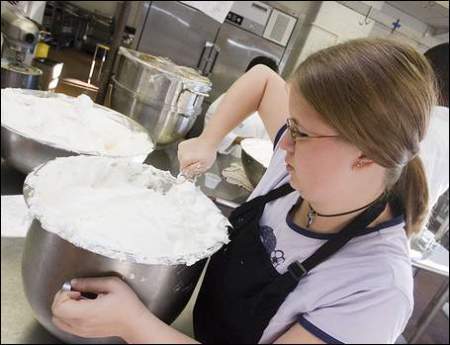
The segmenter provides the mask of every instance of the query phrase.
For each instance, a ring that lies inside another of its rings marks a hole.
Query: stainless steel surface
[[[1,88],[16,88],[31,89],[38,90],[40,87],[40,79],[43,73],[40,69],[20,63],[14,62],[8,62],[2,59],[1,68]]]
[[[158,106],[169,105],[176,111],[183,114],[188,114],[197,111],[200,107],[204,97],[207,97],[211,87],[209,79],[201,76],[193,69],[183,66],[178,66],[166,59],[135,51],[124,48],[121,48],[119,52],[119,60],[117,66],[117,71],[114,81],[145,99],[149,102]]]
[[[111,104],[112,108],[133,118],[147,129],[154,142],[159,146],[170,144],[183,137],[191,128],[201,110],[203,99],[208,96],[210,89],[210,83],[208,79],[201,76],[195,71],[186,67],[178,66],[167,60],[147,54],[122,48],[119,52],[119,60],[117,66],[117,73],[113,80],[113,86]]]
[[[254,58],[260,56],[265,56],[273,59],[278,65],[283,55],[284,48],[261,37],[243,30],[229,23],[226,22],[222,25],[216,40],[216,44],[220,47],[220,52],[212,72],[209,76],[213,84],[211,95],[211,100],[214,100],[227,90],[245,71],[250,61]]]
[[[245,172],[248,178],[253,186],[254,188],[258,184],[261,179],[266,171],[266,168],[260,163],[256,160],[243,149],[242,152],[241,156],[244,169]]]
[[[55,158],[75,155],[76,153],[60,149],[40,142],[22,135],[5,127],[2,124],[1,131],[1,155],[17,169],[26,174],[30,172],[39,165]]]
[[[227,16],[227,20],[234,23],[238,26],[247,31],[262,36],[272,10],[270,6],[260,1],[239,1],[234,3],[230,11]]]
[[[73,151],[61,148],[54,144],[34,139],[21,134],[21,133],[2,124],[1,129],[1,156],[8,161],[16,168],[20,171],[26,174],[30,172],[39,165],[57,157],[63,157],[81,154],[92,155],[96,155],[96,153],[91,152]],[[107,109],[110,113],[111,119],[137,132],[147,133],[143,127],[131,119],[121,114],[112,111],[105,107],[96,104],[93,106]],[[23,92],[41,97],[64,97],[62,95],[50,92],[29,90],[23,90]],[[146,158],[147,154],[142,154],[131,159],[141,162]]]
[[[208,76],[210,72],[212,70],[213,62],[211,61],[216,61],[217,55],[218,57],[219,50],[216,48],[214,43],[209,41],[206,41],[202,49],[202,53],[201,53],[199,62],[197,66],[198,71],[203,75]]]
[[[118,338],[90,339],[77,337],[61,331],[54,326],[51,321],[51,306],[54,296],[65,282],[77,277],[117,276],[122,278],[136,293],[144,304],[159,318],[166,323],[172,323],[185,307],[197,283],[206,261],[202,260],[191,266],[181,265],[146,265],[112,259],[79,248],[64,240],[58,236],[43,229],[38,221],[34,220],[28,232],[23,253],[22,270],[23,283],[25,294],[39,322],[56,337],[68,343],[115,343],[120,342]]]
[[[196,68],[198,65],[205,42],[209,41],[213,42],[220,26],[220,23],[196,10],[179,2],[171,1],[154,1],[147,7],[149,10],[145,21],[142,22],[143,26],[137,28],[137,35],[140,35],[136,49],[140,51],[152,54],[171,58],[176,64]]]
[[[169,144],[183,137],[191,128],[199,112],[199,110],[190,116],[184,116],[171,108],[170,105],[158,105],[151,102],[125,87],[114,79],[111,102],[111,107],[117,111],[128,115],[147,129],[153,141],[159,147]]]
[[[137,50],[167,57],[179,64],[197,68],[206,76],[211,76],[213,87],[208,103],[212,102],[229,88],[233,82],[244,73],[251,59],[257,56],[266,56],[273,57],[276,62],[280,64],[280,70],[282,74],[289,54],[292,52],[293,41],[298,37],[299,24],[295,25],[295,30],[285,48],[262,37],[266,24],[260,14],[262,6],[266,11],[266,15],[273,10],[266,5],[285,11],[275,1],[265,5],[258,2],[250,2],[246,5],[241,2],[236,2],[230,13],[246,6],[251,9],[245,13],[236,13],[242,17],[232,25],[230,20],[220,24],[199,11],[189,7],[179,2],[171,2],[153,1],[141,5],[141,10],[149,15],[141,15],[137,29],[137,34],[140,38],[135,46]]]

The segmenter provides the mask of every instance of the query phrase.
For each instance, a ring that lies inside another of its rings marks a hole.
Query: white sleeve
[[[397,288],[361,291],[340,300],[333,305],[325,306],[305,314],[298,315],[298,322],[306,329],[320,339],[327,343],[372,344],[394,343],[404,330],[412,312],[412,307],[406,297]]]

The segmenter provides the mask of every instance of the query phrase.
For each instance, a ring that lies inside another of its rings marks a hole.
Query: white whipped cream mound
[[[148,135],[145,131],[140,132],[132,129],[125,125],[127,119],[115,112],[106,108],[98,106],[86,95],[81,95],[76,98],[57,93],[51,97],[39,97],[39,93],[34,94],[27,90],[7,88],[1,90],[1,125],[17,132],[22,135],[59,148],[74,152],[99,155],[126,157],[135,156],[143,156],[142,161],[153,150],[153,145]]]
[[[37,168],[27,178],[25,184],[25,196],[32,215],[39,220],[44,229],[57,235],[78,247],[115,259],[147,264],[162,264],[167,265],[182,264],[191,265],[219,250],[224,244],[229,242],[227,228],[229,223],[214,203],[199,190],[193,183],[174,178],[169,173],[150,166],[125,160],[91,156],[75,156],[64,158],[59,158]]]

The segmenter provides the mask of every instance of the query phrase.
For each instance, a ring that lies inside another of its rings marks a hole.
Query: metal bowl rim
[[[166,69],[165,66],[153,64],[151,62],[140,59],[140,55],[148,55],[153,57],[160,58],[160,57],[147,53],[141,52],[131,49],[123,47],[120,47],[118,54],[122,56],[127,60],[134,63],[139,64],[148,69],[155,69],[175,79],[184,83],[192,83],[201,85],[210,89],[212,88],[212,84],[211,80],[207,77],[203,76],[199,73],[198,77],[193,78],[189,78],[186,74],[185,68],[189,68],[186,66],[180,66],[171,61],[166,65],[172,67]],[[179,67],[183,67],[181,71],[177,71]]]
[[[32,172],[28,174],[24,182],[23,189],[23,194],[26,205],[30,210],[30,205],[29,200],[32,196],[34,189],[29,182],[30,179],[37,175],[38,171],[51,162],[51,161],[43,163],[35,168]],[[222,248],[226,243],[218,241],[212,247],[206,248],[203,252],[204,255],[200,256],[197,261],[189,266],[190,266],[194,265],[200,261],[205,259],[211,256]],[[120,260],[116,258],[112,258],[102,254],[100,254],[85,248],[77,246],[68,240],[62,237],[57,233],[55,233],[44,228],[41,221],[37,215],[32,214],[34,220],[39,221],[39,225],[43,230],[48,232],[57,236],[61,239],[81,249],[107,258],[113,260]],[[181,257],[172,258],[164,257],[160,257],[157,259],[163,260],[167,260],[171,264],[162,264],[164,263],[157,264],[134,262],[130,262],[134,264],[153,265],[161,265],[168,266],[183,265],[188,266],[186,263],[176,262]],[[128,253],[121,251],[120,253],[126,256],[133,256]],[[198,253],[191,253],[185,256],[189,257],[193,255],[198,255]],[[114,251],[114,249],[107,249]],[[139,163],[145,165],[145,163]],[[155,259],[154,257],[149,259]]]
[[[120,120],[136,128],[136,132],[139,133],[145,134],[152,147],[151,150],[137,154],[131,155],[124,155],[122,156],[102,154],[97,151],[83,151],[70,149],[45,140],[33,138],[1,122],[1,127],[11,132],[24,138],[53,148],[71,153],[86,155],[101,156],[103,157],[116,158],[138,157],[145,154],[147,155],[153,151],[155,146],[147,130],[140,124],[136,121],[114,110],[98,104],[94,103],[94,107],[97,107],[108,112],[111,117],[110,119],[114,121]],[[44,95],[48,98],[76,98],[65,94],[53,93],[48,91],[32,90],[13,88],[16,90],[26,91],[25,94],[33,94],[39,97],[38,95]]]

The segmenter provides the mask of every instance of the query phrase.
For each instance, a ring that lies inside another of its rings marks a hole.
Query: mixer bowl
[[[78,155],[99,155],[99,153],[84,151],[69,150],[61,147],[53,143],[35,139],[27,136],[3,124],[1,125],[1,156],[6,160],[14,167],[25,174],[30,173],[33,169],[42,164],[59,157],[64,157]],[[148,137],[149,142],[152,142],[145,128],[132,119],[108,108],[95,104],[94,106],[108,111],[111,119],[125,126],[134,132],[143,133]],[[22,90],[23,93],[30,94],[40,97],[69,97],[67,96],[45,91],[27,90]],[[119,158],[128,158],[131,160],[142,163],[146,158],[150,152],[144,152],[136,156],[126,157]]]
[[[68,343],[91,344],[98,344],[123,343],[120,338],[83,338],[69,334],[60,330],[53,325],[52,320],[51,307],[54,296],[64,283],[74,278],[88,277],[115,276],[122,278],[135,292],[148,309],[163,321],[169,324],[173,322],[183,310],[190,298],[199,279],[207,259],[203,259],[190,266],[181,264],[171,265],[157,265],[141,264],[130,261],[109,258],[78,247],[43,228],[39,220],[34,219],[27,234],[22,262],[22,277],[25,294],[37,319],[48,331],[61,340]],[[24,192],[25,201],[28,201],[33,192],[32,188],[25,181]]]

